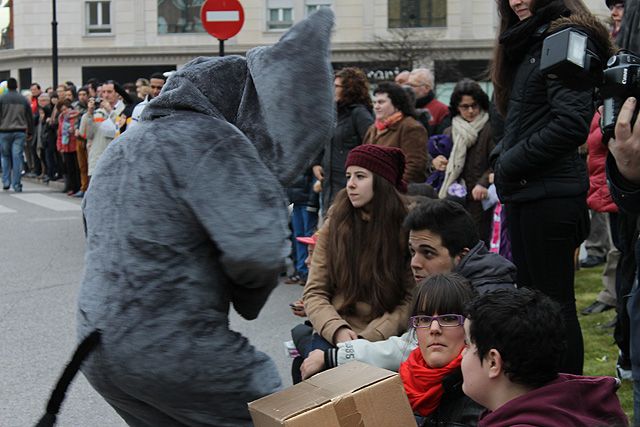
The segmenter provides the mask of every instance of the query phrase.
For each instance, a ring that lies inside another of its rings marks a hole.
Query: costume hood
[[[331,134],[335,123],[335,112],[332,87],[333,72],[328,61],[330,33],[333,25],[333,12],[323,8],[292,28],[273,46],[255,48],[248,51],[246,56],[200,57],[191,61],[169,78],[160,95],[151,101],[142,113],[142,120],[153,120],[181,110],[195,111],[227,121],[244,134],[254,143],[262,160],[283,186],[287,186],[300,172],[310,159],[315,157]]]

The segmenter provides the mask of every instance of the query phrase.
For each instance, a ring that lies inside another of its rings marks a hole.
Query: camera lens
[[[608,67],[612,67],[617,63],[618,57],[614,55],[608,59],[607,64]]]

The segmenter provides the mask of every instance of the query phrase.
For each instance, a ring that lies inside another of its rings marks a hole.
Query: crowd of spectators
[[[24,138],[13,140],[3,139],[3,167],[7,175],[3,179],[3,188],[8,191],[12,183],[15,191],[22,191],[21,175],[44,182],[64,180],[64,193],[72,197],[82,198],[87,190],[92,173],[101,155],[110,142],[128,129],[136,125],[145,106],[153,98],[158,96],[167,78],[163,73],[154,73],[148,78],[140,78],[133,82],[121,85],[113,80],[102,82],[91,78],[80,88],[70,81],[44,89],[36,82],[32,83],[29,91],[20,94],[16,91],[17,83],[14,78],[8,80],[8,93],[4,96],[6,102],[21,96],[29,108],[23,121],[6,116],[6,108],[0,128],[0,135],[17,130]],[[9,177],[9,171],[13,171],[13,176]]]

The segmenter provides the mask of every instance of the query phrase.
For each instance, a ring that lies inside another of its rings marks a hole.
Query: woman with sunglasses
[[[488,198],[489,176],[491,172],[489,161],[489,156],[495,145],[493,141],[489,116],[489,98],[477,82],[470,79],[463,79],[456,84],[450,99],[450,108],[453,119],[450,127],[444,129],[444,134],[450,137],[453,143],[451,152],[448,159],[441,155],[436,157],[431,161],[434,169],[444,172],[444,179],[439,191],[439,198],[446,198],[449,194],[449,190],[452,184],[459,183],[466,191],[466,195],[458,194],[465,198],[465,207],[472,216],[481,239],[489,247],[493,213],[492,209],[483,210],[482,200]]]
[[[409,320],[410,331],[418,343],[418,347],[412,351],[406,361],[401,364],[399,372],[419,426],[438,426],[442,425],[475,426],[483,408],[462,393],[461,353],[465,346],[464,320],[463,311],[464,307],[476,294],[474,289],[466,279],[454,273],[448,273],[429,277],[419,285],[414,301],[412,315]]]

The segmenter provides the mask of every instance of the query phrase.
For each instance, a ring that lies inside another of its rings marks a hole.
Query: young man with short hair
[[[555,426],[627,426],[628,421],[615,394],[620,382],[613,377],[589,377],[558,373],[566,345],[564,322],[559,305],[538,290],[525,289],[502,289],[480,295],[468,305],[464,327],[468,347],[463,350],[462,371],[464,380],[462,388],[465,394],[488,409],[480,418],[478,426],[503,427],[517,425]]]

